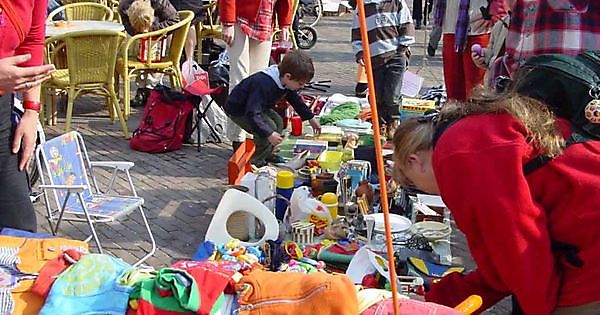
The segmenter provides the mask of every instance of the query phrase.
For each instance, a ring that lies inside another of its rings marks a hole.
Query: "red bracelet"
[[[33,110],[39,113],[41,108],[41,105],[39,101],[33,101],[25,100],[23,103],[23,108],[26,110]]]

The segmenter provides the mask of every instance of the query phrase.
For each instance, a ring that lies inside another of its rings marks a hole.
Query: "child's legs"
[[[466,99],[465,90],[465,81],[462,54],[455,52],[454,47],[454,34],[443,34],[443,48],[442,52],[443,60],[444,80],[448,99],[459,100],[463,101]]]
[[[249,75],[250,64],[249,53],[249,38],[236,24],[234,28],[234,37],[232,45],[227,47],[230,62],[229,81],[229,92],[231,92],[238,83]],[[230,141],[237,142],[241,142],[245,141],[246,135],[243,129],[230,119],[229,118],[227,126],[227,134]]]
[[[400,107],[402,100],[402,86],[404,73],[407,68],[407,58],[404,52],[401,52],[388,61],[388,62],[385,66],[386,69],[385,74],[385,78],[383,90],[383,106],[385,106],[384,112],[387,114],[383,117],[388,123],[394,120],[400,119]]]
[[[255,132],[251,124],[245,116],[233,117],[230,119],[247,132],[252,134],[255,145],[255,152],[251,162],[256,165],[264,165],[266,159],[270,157],[273,153],[273,145],[268,141],[268,136],[264,137]],[[262,117],[273,130],[281,134],[283,127],[283,123],[281,118],[277,113],[271,110],[262,113]]]
[[[483,47],[487,47],[489,40],[489,34],[482,34],[484,35],[470,36],[467,37],[467,42],[465,50],[462,52],[463,54],[464,79],[465,85],[465,96],[468,97],[471,95],[473,88],[482,83],[485,73],[485,69],[480,68],[476,66],[471,57],[471,49],[470,47],[474,44],[479,44]]]

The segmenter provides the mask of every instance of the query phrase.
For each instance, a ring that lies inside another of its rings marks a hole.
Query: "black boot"
[[[243,143],[244,142],[233,141],[232,144],[233,152],[235,153],[238,149]]]

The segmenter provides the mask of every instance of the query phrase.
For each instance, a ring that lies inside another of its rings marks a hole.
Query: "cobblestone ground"
[[[182,150],[163,154],[147,154],[131,150],[120,132],[119,125],[110,123],[103,98],[83,97],[76,101],[73,128],[83,135],[91,160],[120,160],[136,162],[131,174],[139,195],[145,199],[145,209],[158,246],[156,253],[146,262],[155,267],[165,266],[181,258],[190,257],[203,238],[226,184],[226,162],[230,154],[229,146],[222,144],[206,144],[199,153],[194,145],[186,145]],[[340,17],[325,17],[317,26],[319,41],[310,53],[315,62],[317,80],[333,80],[328,93],[341,93],[350,95],[354,93],[356,67],[349,43],[350,38],[351,16],[345,15]],[[133,262],[140,258],[150,247],[140,216],[135,212],[126,219],[116,223],[98,225],[97,230],[103,245],[107,251],[129,262]],[[424,58],[425,31],[417,31],[417,43],[412,48],[413,54],[409,70],[425,77],[425,87],[443,84],[442,65],[440,56]],[[87,224],[66,222],[61,226],[60,235],[76,239],[85,239],[89,234]],[[474,267],[462,234],[457,230],[453,237],[453,254],[461,258],[468,268]],[[49,232],[49,226],[45,218],[45,207],[40,200],[36,205],[39,230]],[[64,132],[64,117],[57,126],[46,127],[47,138],[50,138]],[[134,130],[138,124],[140,112],[135,109],[128,123],[130,130]],[[105,185],[109,180],[110,173],[99,171],[97,175],[99,182]],[[489,314],[507,313],[506,303],[503,303]],[[125,182],[121,182],[119,189],[125,191]]]

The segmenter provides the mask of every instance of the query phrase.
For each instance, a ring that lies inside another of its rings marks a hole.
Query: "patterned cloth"
[[[21,262],[17,255],[19,248],[8,248],[0,247],[0,314],[5,315],[12,314],[14,310],[14,300],[11,294],[12,290],[17,287],[18,283],[22,277],[27,276],[27,275],[20,272],[16,266]],[[35,275],[27,277],[30,278],[35,278]]]
[[[512,8],[512,17],[506,41],[506,50],[512,70],[514,70],[530,56],[547,53],[560,53],[573,55],[588,49],[596,50],[600,49],[600,41],[597,36],[600,32],[600,1],[578,0],[525,0],[516,1]]]
[[[246,18],[238,16],[236,21],[239,23],[241,30],[251,38],[256,40],[263,41],[267,40],[271,38],[273,32],[274,12],[274,8],[275,0],[260,0],[260,4],[257,17],[256,22],[249,22]]]

